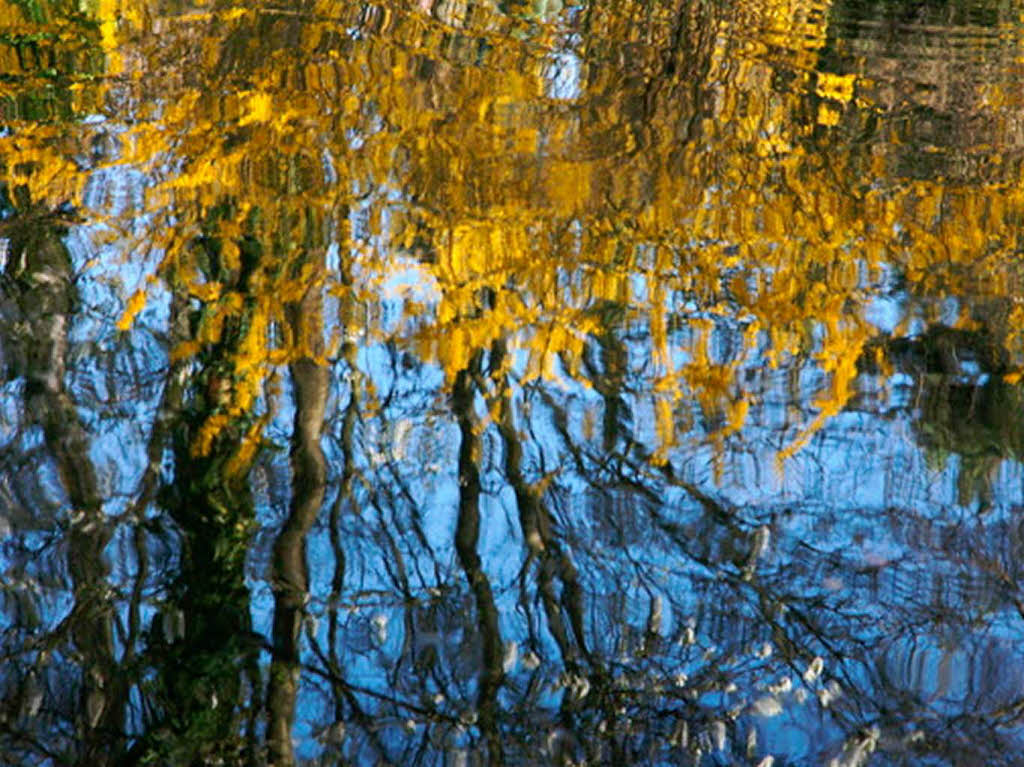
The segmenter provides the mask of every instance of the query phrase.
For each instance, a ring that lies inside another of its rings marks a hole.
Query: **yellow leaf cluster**
[[[759,402],[744,373],[762,365],[813,365],[825,381],[785,458],[851,401],[859,360],[875,332],[863,318],[881,271],[896,268],[925,295],[970,294],[1008,301],[1019,283],[1018,230],[1024,215],[1024,184],[1003,168],[991,180],[890,182],[900,161],[897,135],[884,152],[867,156],[829,127],[874,122],[871,80],[856,73],[819,72],[819,54],[825,44],[828,3],[808,0],[743,1],[713,20],[670,67],[675,15],[633,0],[592,9],[591,35],[567,54],[579,59],[572,97],[551,97],[550,28],[520,22],[486,5],[442,19],[386,4],[375,27],[353,36],[348,28],[369,22],[333,8],[294,21],[296,35],[257,51],[236,44],[256,36],[261,11],[230,8],[169,18],[113,0],[99,0],[95,12],[111,81],[97,85],[96,103],[127,95],[140,105],[137,120],[119,127],[120,153],[106,163],[132,168],[147,178],[145,242],[160,257],[159,278],[202,309],[197,333],[174,347],[172,360],[218,354],[231,379],[226,402],[200,427],[194,448],[200,456],[212,451],[217,435],[238,426],[240,467],[259,443],[256,409],[277,368],[301,358],[325,361],[324,326],[340,346],[394,341],[443,370],[449,386],[478,354],[501,346],[512,361],[499,374],[587,387],[592,374],[581,362],[601,339],[625,337],[639,347],[661,461],[683,442],[679,415],[691,404],[715,419],[718,440],[739,433]],[[84,174],[70,159],[94,137],[87,126],[17,126],[3,139],[4,179],[42,205],[81,204]],[[1024,315],[1015,307],[1000,314],[1000,338],[1020,363]],[[126,331],[146,304],[144,291],[135,292],[117,324]],[[418,284],[396,297],[383,290],[404,269]],[[983,93],[983,108],[997,112],[1012,98],[992,87]],[[217,263],[200,263],[196,238],[217,242]],[[734,340],[726,353],[713,348],[718,326]],[[331,295],[337,320],[308,296]],[[332,249],[339,264],[328,273],[324,254]]]

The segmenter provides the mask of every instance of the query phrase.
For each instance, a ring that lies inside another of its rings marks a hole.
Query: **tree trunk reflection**
[[[485,739],[489,763],[503,764],[503,750],[497,715],[497,694],[502,681],[502,645],[498,621],[498,614],[489,580],[477,551],[480,528],[480,473],[481,447],[479,435],[480,426],[474,411],[474,401],[477,394],[476,380],[480,375],[482,352],[478,352],[471,360],[468,368],[458,373],[453,386],[452,406],[461,437],[458,458],[459,502],[455,536],[455,547],[459,562],[475,599],[483,657],[478,679],[477,703],[480,729]]]
[[[111,736],[123,731],[129,678],[119,670],[113,634],[114,605],[105,550],[111,535],[93,465],[89,459],[90,440],[66,383],[70,325],[77,301],[71,257],[62,239],[66,233],[57,214],[38,210],[23,200],[22,209],[2,224],[8,250],[5,274],[14,316],[6,317],[9,373],[24,378],[25,415],[39,425],[70,508],[70,528],[67,534],[67,566],[71,582],[71,615],[59,626],[68,630],[75,653],[81,657],[77,685],[64,678],[59,683],[70,699],[58,704],[44,700],[42,706],[53,706],[73,716],[75,764],[87,765],[113,764],[123,743],[115,739],[116,748],[111,749]],[[46,641],[53,647],[61,641],[58,633]]]
[[[308,354],[290,365],[295,407],[291,452],[292,486],[289,514],[274,544],[271,577],[274,592],[273,651],[268,690],[268,758],[271,765],[293,765],[295,761],[291,737],[300,669],[300,636],[309,596],[309,583],[305,539],[323,505],[327,473],[326,463],[321,443],[329,385],[329,369],[320,361],[323,356],[322,299],[320,286],[310,286],[299,302],[287,308],[293,340],[301,347],[308,349]],[[323,259],[316,263],[317,271],[324,269]]]

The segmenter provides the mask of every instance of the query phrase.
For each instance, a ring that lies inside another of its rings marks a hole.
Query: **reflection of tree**
[[[178,572],[172,584],[162,620],[170,623],[170,631],[154,622],[151,649],[158,664],[158,678],[149,704],[146,731],[131,750],[134,760],[156,759],[184,763],[224,760],[232,764],[254,758],[253,743],[243,737],[240,714],[249,702],[251,717],[258,709],[254,702],[260,693],[260,674],[255,665],[260,644],[252,632],[245,564],[254,518],[252,495],[247,480],[254,454],[245,441],[255,415],[248,411],[226,418],[223,412],[228,391],[234,386],[236,371],[233,364],[253,317],[243,314],[226,322],[220,337],[199,352],[180,407],[174,418],[171,442],[174,459],[174,481],[161,489],[158,501],[180,529],[181,547]],[[216,257],[223,244],[213,237],[197,244],[208,250],[207,277],[244,288],[260,267],[256,243],[243,240],[242,247],[253,250],[234,275]],[[216,307],[192,311],[178,296],[171,324],[188,338],[199,337],[198,327]],[[222,428],[202,443],[199,438],[214,418]]]
[[[321,361],[323,354],[323,300],[317,285],[313,285],[289,310],[289,329],[297,346],[308,349],[308,354],[290,365],[295,407],[291,452],[292,488],[289,515],[275,542],[271,575],[275,593],[273,636],[274,660],[271,665],[267,699],[269,764],[290,765],[295,763],[292,740],[301,658],[301,631],[309,598],[308,565],[306,558],[306,536],[322,509],[327,478],[327,467],[321,443],[328,394],[329,370]],[[314,262],[318,271],[325,267],[321,258]]]
[[[201,225],[198,212],[215,206],[220,184],[268,211],[283,191],[327,207],[356,188],[369,191],[354,214],[366,222],[352,242],[364,266],[351,289],[369,295],[400,268],[394,253],[430,254],[418,266],[440,293],[431,307],[409,300],[399,321],[368,328],[370,337],[403,335],[423,358],[444,365],[451,382],[471,354],[499,338],[529,354],[529,374],[555,378],[560,354],[567,375],[575,375],[594,309],[607,302],[628,307],[624,320],[648,326],[658,438],[673,445],[673,413],[682,398],[698,399],[720,439],[742,427],[753,395],[743,384],[748,367],[803,358],[825,373],[811,411],[782,453],[788,456],[849,402],[856,360],[871,334],[858,310],[869,290],[861,278],[891,259],[919,276],[937,262],[971,263],[984,245],[974,232],[1011,227],[1019,201],[993,204],[989,222],[959,189],[935,181],[907,190],[864,184],[879,173],[836,126],[878,117],[856,98],[863,88],[853,75],[814,71],[826,39],[824,9],[803,3],[740,4],[729,13],[710,4],[590,6],[572,20],[570,44],[541,22],[526,46],[513,32],[516,17],[471,13],[457,5],[432,9],[457,31],[442,55],[419,59],[418,46],[430,47],[439,20],[400,2],[394,14],[354,14],[364,42],[341,42],[335,25],[310,7],[240,16],[219,8],[215,25],[177,18],[158,46],[193,57],[205,35],[213,55],[197,61],[188,79],[170,82],[176,97],[159,122],[132,128],[125,159],[159,176],[171,156],[181,164],[176,177],[154,184],[147,197],[155,212],[151,246],[164,249],[163,273],[193,266],[176,233]],[[563,103],[533,103],[533,96],[549,87],[548,56],[555,53],[582,66],[577,94]],[[709,354],[716,318],[744,323],[728,356]],[[254,380],[291,353],[250,360]],[[936,233],[930,223],[937,206],[947,205],[953,225]],[[167,56],[144,35],[137,55],[162,63]],[[477,32],[490,41],[479,63],[470,52]],[[271,278],[258,290],[261,301],[287,286]],[[192,284],[198,298],[216,300],[217,285]],[[381,71],[371,95],[361,85],[364,71]],[[277,164],[274,147],[304,147]],[[244,41],[272,37],[276,47],[265,51]],[[264,305],[268,323],[287,322],[272,306]],[[155,66],[144,77],[158,85],[167,72]],[[1013,250],[1009,238],[988,263]],[[221,300],[220,318],[239,310]],[[240,222],[224,220],[225,235]],[[216,94],[234,88],[224,103]]]
[[[71,325],[79,302],[70,253],[62,238],[67,234],[59,214],[33,207],[24,188],[15,187],[12,194],[17,203],[1,226],[6,249],[4,317],[4,353],[8,376],[23,380],[25,424],[39,426],[62,492],[66,494],[69,522],[65,537],[67,570],[72,607],[68,615],[44,637],[26,643],[38,653],[34,663],[26,668],[24,694],[31,719],[63,721],[70,741],[46,743],[52,735],[41,734],[37,748],[54,753],[67,748],[64,758],[78,764],[113,764],[123,744],[118,736],[123,731],[130,680],[121,667],[132,651],[116,650],[115,633],[116,610],[106,552],[113,530],[104,510],[104,500],[90,457],[91,439],[81,419],[68,376]],[[77,670],[49,668],[49,657],[66,653],[77,658]],[[133,595],[132,609],[138,609],[138,594]],[[35,730],[39,722],[29,722],[28,731]],[[33,696],[43,696],[42,701],[28,702]]]
[[[900,602],[881,586],[897,566],[867,565],[848,601],[822,593],[814,561],[843,562],[842,554],[796,552],[789,572],[758,557],[772,526],[761,511],[717,501],[684,475],[747,424],[754,371],[787,366],[800,416],[785,425],[785,456],[845,407],[871,329],[864,309],[887,262],[937,294],[981,283],[986,295],[1010,296],[1009,269],[985,271],[1014,251],[1021,200],[997,185],[963,189],[930,177],[896,189],[846,139],[850,126],[877,119],[856,77],[818,69],[826,9],[809,3],[739,3],[728,7],[592,3],[553,26],[542,15],[466,5],[389,3],[373,8],[215,9],[161,22],[123,47],[138,67],[118,88],[147,107],[119,130],[117,162],[147,177],[146,213],[130,226],[171,295],[167,388],[147,452],[139,509],[175,523],[182,552],[139,665],[140,728],[127,756],[160,761],[256,761],[262,722],[272,763],[292,764],[296,712],[308,711],[326,745],[353,760],[409,762],[481,743],[490,761],[586,756],[590,761],[692,761],[728,742],[722,760],[747,758],[740,741],[758,728],[756,699],[780,675],[798,677],[818,652],[849,691],[822,726],[836,742],[881,715],[871,696],[897,686],[886,679],[855,692],[872,646],[866,594]],[[13,314],[45,342],[23,350],[43,377],[25,391],[58,416],[37,419],[76,511],[102,522],[96,478],[66,468],[88,446],[71,399],[56,381],[64,376],[61,325],[71,313],[66,260],[54,232],[35,224],[9,241],[38,277]],[[291,373],[291,476],[269,564],[274,610],[266,711],[245,566],[258,514],[251,479],[272,416],[267,385],[284,365]],[[1012,390],[946,383],[927,389],[922,424],[940,429],[939,448],[1016,455],[1016,428],[998,425],[998,408],[1018,404]],[[1,139],[13,158],[4,175],[34,184],[32,200],[82,202],[80,174],[50,133],[21,124]],[[90,560],[71,573],[76,598],[101,582],[105,524],[69,533],[69,546]],[[517,575],[494,568],[485,533],[508,508]],[[307,546],[321,534],[335,561],[327,594],[308,576]],[[329,333],[338,341],[339,414],[327,410]],[[1008,317],[995,342],[1008,358],[991,372],[1011,373],[1019,318]],[[106,663],[111,637],[74,626],[72,638]],[[118,730],[116,697],[83,693],[109,731]],[[551,57],[578,67],[578,79],[552,97]],[[129,331],[147,300],[146,287],[132,297],[118,327]],[[915,635],[929,632],[924,608],[900,617]],[[769,661],[747,647],[770,639],[778,649]],[[180,78],[165,66],[179,54],[190,65]],[[76,143],[86,145],[97,128],[75,126]],[[909,695],[903,705],[913,713],[930,704]],[[797,380],[813,372],[814,397]],[[326,530],[315,521],[329,498]],[[340,305],[334,328],[325,307]]]
[[[477,551],[481,523],[480,514],[480,463],[482,459],[478,420],[474,415],[477,388],[474,380],[479,378],[483,353],[479,352],[471,359],[468,367],[457,374],[453,388],[452,409],[459,426],[460,442],[458,462],[459,500],[454,546],[470,589],[474,594],[482,656],[478,685],[477,706],[481,731],[486,741],[489,762],[495,764],[503,763],[502,743],[497,716],[497,693],[502,680],[502,644],[498,624],[498,614],[490,582]]]
[[[126,747],[125,733],[130,714],[129,699],[145,577],[143,534],[119,551],[139,567],[108,557],[119,524],[108,505],[109,474],[93,461],[98,441],[93,430],[101,404],[86,375],[74,370],[74,358],[85,345],[72,339],[83,307],[82,279],[66,242],[69,226],[78,223],[69,204],[55,204],[72,196],[59,147],[73,143],[74,123],[83,110],[97,110],[103,88],[95,85],[105,66],[98,27],[75,3],[4,3],[0,53],[5,79],[2,112],[5,125],[26,120],[39,121],[40,145],[19,161],[5,163],[0,241],[3,297],[0,307],[5,378],[21,382],[22,429],[41,431],[44,457],[37,467],[6,467],[4,513],[26,537],[24,545],[5,547],[11,561],[26,560],[7,572],[30,593],[32,619],[16,621],[26,633],[19,642],[6,634],[5,685],[20,684],[9,698],[21,711],[8,710],[1,749],[3,762],[24,763],[46,758],[62,764],[116,764]],[[60,545],[37,547],[29,539],[55,527],[62,532]],[[65,590],[68,601],[62,608],[53,596]],[[103,160],[103,146],[95,146],[92,159]],[[108,361],[104,355],[92,361],[97,371]],[[124,382],[111,368],[105,374]]]
[[[1020,421],[1014,415],[1020,411],[1021,393],[1019,385],[1006,383],[1008,356],[1004,348],[985,330],[960,330],[936,326],[917,337],[890,339],[884,345],[886,363],[913,378],[911,406],[920,411],[914,423],[921,443],[929,452],[933,464],[941,469],[949,455],[958,455],[961,462],[958,471],[959,503],[967,505],[978,499],[985,509],[991,504],[991,478],[1003,460],[1017,460],[1024,455],[1024,435]]]
[[[1021,44],[1020,33],[1010,9],[993,2],[969,3],[932,1],[909,4],[877,0],[865,3],[835,2],[833,12],[834,29],[843,31],[841,38],[834,33],[828,57],[838,63],[858,56],[866,80],[872,81],[871,98],[884,112],[885,118],[865,123],[864,130],[873,139],[863,144],[884,153],[892,173],[905,178],[927,180],[938,178],[982,184],[997,177],[1009,179],[1019,176],[1020,132],[1018,78],[1012,61]],[[948,55],[934,56],[929,53],[950,40],[969,40],[977,44],[948,46]],[[1005,155],[993,164],[993,152],[980,149],[988,146]],[[1001,111],[988,108],[996,100],[1005,106]]]

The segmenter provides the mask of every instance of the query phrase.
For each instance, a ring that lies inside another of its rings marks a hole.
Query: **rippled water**
[[[1024,762],[1024,465],[1024,246],[1024,28],[1018,8],[1003,3],[781,1],[528,2],[232,3],[0,0],[0,763],[16,765],[395,764],[1011,765]]]

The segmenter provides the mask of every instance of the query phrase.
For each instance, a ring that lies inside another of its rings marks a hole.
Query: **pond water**
[[[245,4],[228,0],[0,0],[0,763],[13,765],[656,764],[709,765],[1010,765],[1024,763],[1024,20],[1017,6],[996,0],[398,0]]]

